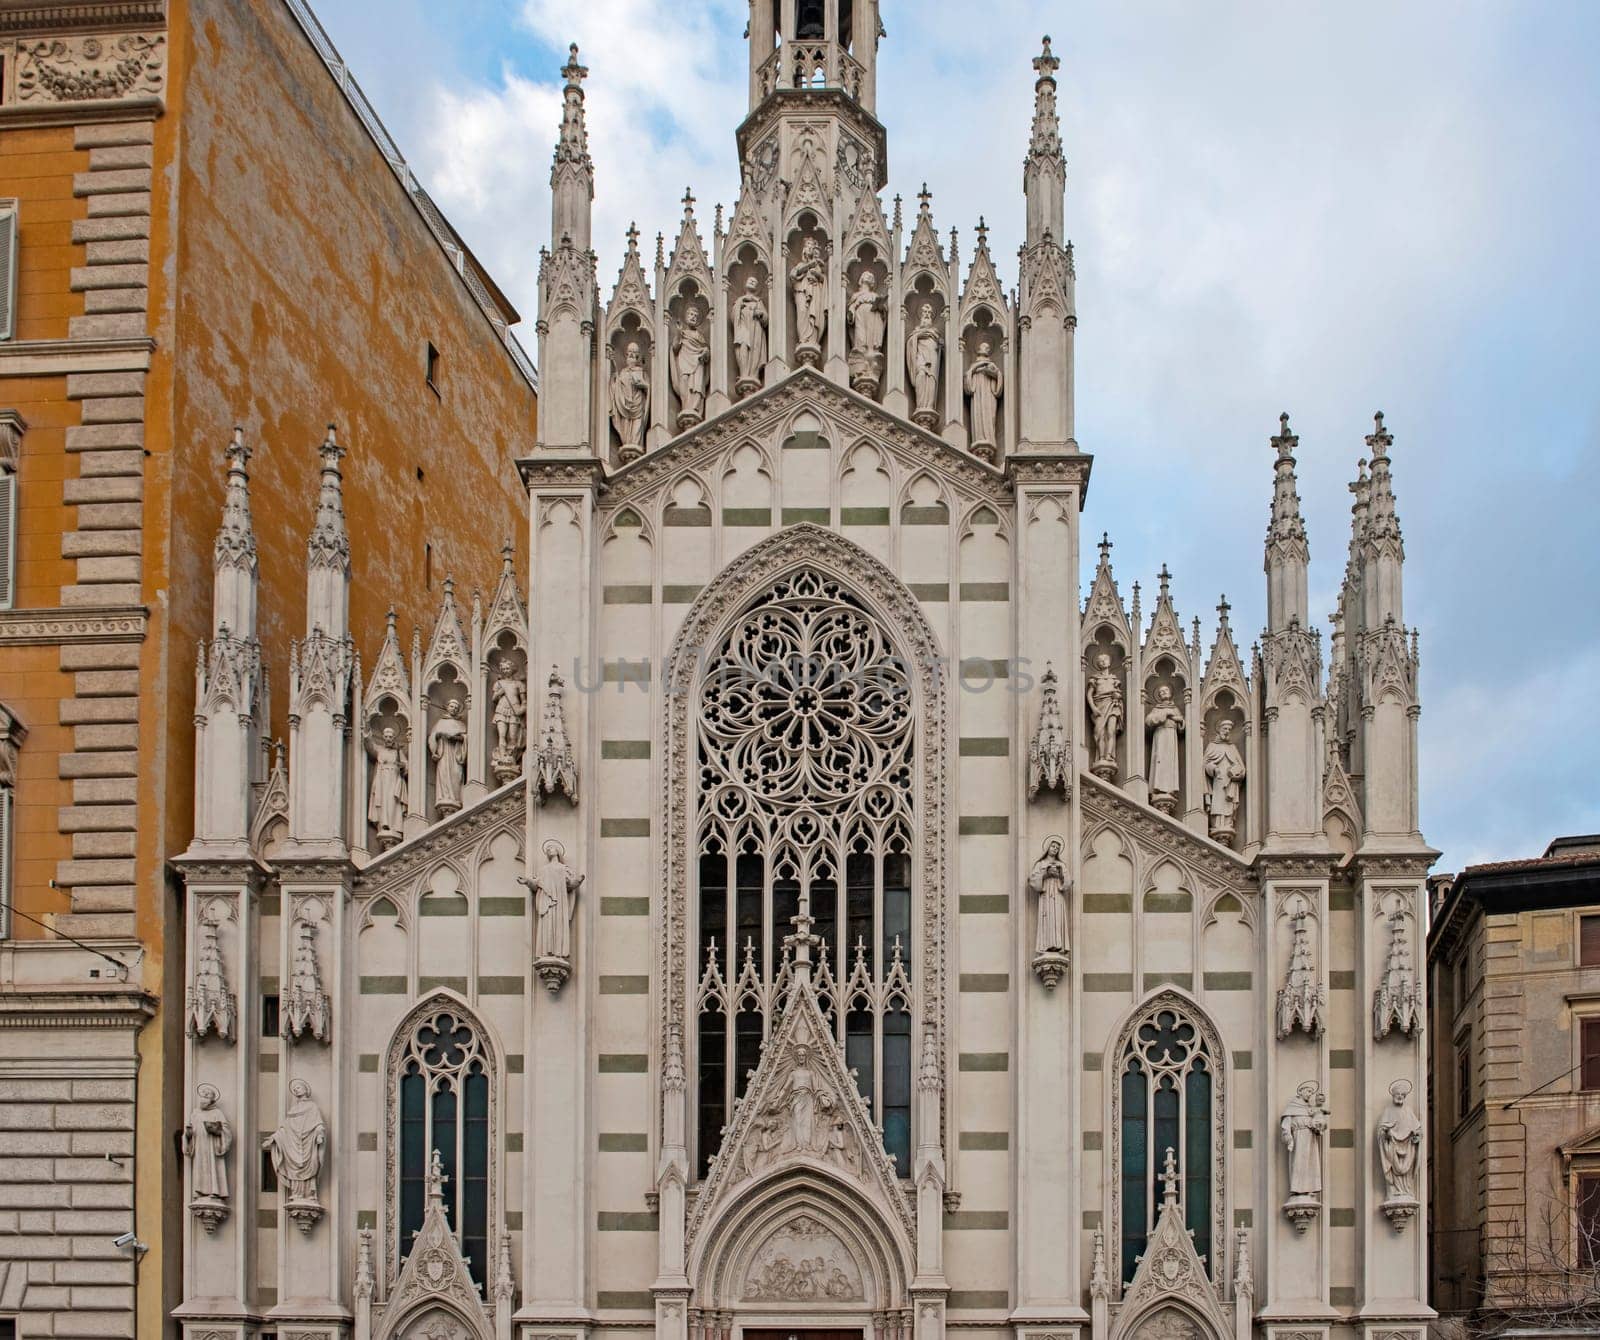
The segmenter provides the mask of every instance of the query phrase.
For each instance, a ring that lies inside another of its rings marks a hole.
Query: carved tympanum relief
[[[768,1239],[753,1257],[747,1271],[742,1293],[746,1301],[812,1301],[847,1302],[863,1300],[864,1294],[860,1267],[835,1233],[815,1217],[803,1213],[788,1221]]]

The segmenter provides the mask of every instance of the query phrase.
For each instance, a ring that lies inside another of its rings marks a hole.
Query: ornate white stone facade
[[[1223,605],[1208,656],[1161,586],[1150,619],[1121,599],[1105,541],[1080,605],[1080,516],[1091,467],[1073,429],[1074,267],[1063,237],[1065,174],[1049,40],[1039,58],[1024,178],[1028,229],[1015,290],[1001,284],[981,226],[966,271],[934,228],[931,198],[885,218],[886,138],[874,114],[879,23],[875,0],[784,0],[750,9],[750,114],[738,131],[744,191],[705,245],[692,197],[649,274],[633,233],[609,303],[595,282],[582,66],[572,50],[553,174],[552,242],[541,265],[539,437],[517,462],[528,488],[532,580],[522,590],[508,558],[493,595],[460,604],[449,584],[433,629],[350,629],[341,447],[330,432],[308,554],[308,629],[292,658],[288,759],[267,770],[257,715],[256,570],[235,561],[249,517],[243,446],[232,447],[212,649],[202,662],[196,838],[185,856],[193,981],[187,1087],[214,1090],[233,1153],[206,1150],[178,1312],[188,1335],[489,1339],[619,1333],[699,1340],[819,1326],[890,1340],[935,1340],[949,1329],[1036,1338],[1422,1336],[1427,1208],[1408,1093],[1424,1091],[1421,988],[1411,956],[1431,852],[1416,827],[1416,642],[1401,622],[1401,544],[1381,415],[1362,472],[1328,669],[1307,608],[1308,554],[1287,417],[1277,433],[1262,641],[1243,657]],[[255,1028],[260,994],[278,997],[280,1037]],[[285,1171],[265,1190],[264,1138]]]

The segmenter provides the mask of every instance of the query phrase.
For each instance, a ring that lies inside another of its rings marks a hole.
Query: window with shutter
[[[17,480],[15,473],[0,465],[0,609],[10,609],[14,603],[15,579]]]
[[[1577,1227],[1577,1264],[1580,1269],[1594,1269],[1600,1266],[1600,1174],[1580,1174],[1577,1179],[1576,1215]]]
[[[1579,959],[1581,967],[1600,967],[1600,915],[1586,915],[1579,918]]]
[[[15,326],[18,216],[16,200],[0,200],[0,340],[13,337]]]
[[[1580,1066],[1581,1088],[1586,1091],[1600,1091],[1600,1018],[1588,1018],[1580,1020]]]

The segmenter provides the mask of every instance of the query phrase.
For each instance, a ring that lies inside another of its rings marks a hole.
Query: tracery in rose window
[[[814,977],[818,996],[903,1176],[909,1172],[912,1071],[912,894],[914,738],[912,672],[877,619],[838,580],[803,570],[782,579],[742,614],[705,666],[697,706],[698,765],[697,1164],[703,1173],[775,1020],[790,970],[784,943],[794,916],[805,909],[822,944]]]

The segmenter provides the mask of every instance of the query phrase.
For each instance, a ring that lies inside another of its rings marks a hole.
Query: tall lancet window
[[[458,1005],[434,1002],[433,1008],[416,1013],[402,1029],[391,1052],[393,1081],[390,1136],[397,1151],[398,1201],[395,1266],[405,1259],[424,1220],[430,1152],[438,1150],[446,1180],[444,1202],[447,1220],[459,1239],[475,1283],[482,1292],[490,1266],[489,1239],[491,1076],[492,1058],[481,1034]]]
[[[1168,1148],[1173,1150],[1180,1173],[1180,1191],[1186,1226],[1192,1233],[1196,1250],[1214,1277],[1213,1243],[1220,1241],[1216,1218],[1222,1208],[1222,1153],[1217,1135],[1222,1128],[1222,1052],[1214,1032],[1196,1013],[1172,996],[1148,1004],[1124,1033],[1119,1051],[1118,1079],[1113,1099],[1116,1111],[1118,1185],[1116,1207],[1120,1221],[1121,1277],[1124,1286],[1131,1280],[1156,1219],[1163,1193],[1159,1178]]]
[[[698,697],[697,1164],[703,1175],[776,1020],[790,976],[792,919],[804,910],[823,944],[813,976],[818,996],[902,1175],[908,1175],[911,1145],[913,949],[914,728],[910,669],[876,618],[837,580],[804,570],[785,577],[748,609],[707,662]]]

